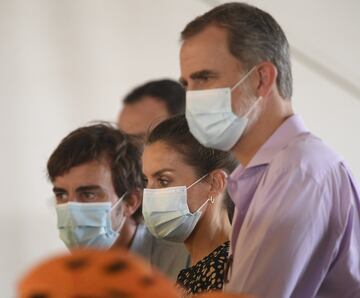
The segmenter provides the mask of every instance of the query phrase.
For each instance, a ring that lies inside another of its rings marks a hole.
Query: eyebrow
[[[206,69],[203,70],[195,72],[190,75],[190,78],[194,80],[199,79],[206,77],[210,77],[208,76],[215,78],[219,76],[219,73],[215,71]],[[181,77],[180,76],[179,81],[183,86],[186,86],[187,82],[183,77]]]
[[[103,189],[100,186],[96,185],[84,185],[86,186],[81,186],[77,188],[76,187],[76,192],[90,191],[101,190]],[[61,192],[67,192],[67,190],[62,188],[57,187],[53,187],[53,191],[54,193]]]
[[[218,76],[218,72],[217,72],[210,70],[200,70],[202,71],[195,72],[190,75],[190,78],[193,79],[203,78],[204,77],[211,76],[213,77]]]
[[[54,193],[61,192],[66,192],[66,190],[62,188],[57,187],[53,187],[53,189],[52,189]]]
[[[99,186],[97,185],[84,185],[86,186],[81,186],[77,188],[76,187],[76,192],[92,191],[101,190],[103,189]]]
[[[165,172],[175,172],[175,170],[170,168],[165,168],[163,169],[162,169],[158,171],[151,175],[154,177],[159,176],[160,176]]]

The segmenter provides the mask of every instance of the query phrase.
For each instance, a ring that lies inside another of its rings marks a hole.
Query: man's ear
[[[209,174],[210,183],[211,187],[210,188],[209,197],[211,196],[214,198],[218,196],[219,194],[223,193],[226,187],[226,184],[227,174],[224,170],[218,169],[216,169]]]
[[[141,192],[138,190],[136,190],[126,195],[126,196],[124,199],[123,208],[125,217],[130,217],[138,210],[142,203],[142,199]]]
[[[257,69],[258,81],[256,91],[257,89],[257,95],[260,96],[264,97],[268,95],[276,84],[277,76],[277,70],[275,66],[270,62],[263,62],[261,63],[260,63]]]

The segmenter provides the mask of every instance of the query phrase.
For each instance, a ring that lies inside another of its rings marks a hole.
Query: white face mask
[[[255,68],[254,66],[248,73],[244,75],[236,85],[232,87],[202,90],[186,91],[186,117],[191,133],[200,143],[206,147],[227,151],[231,149],[241,137],[248,123],[248,116],[252,110],[262,97],[258,98],[247,113],[242,116],[238,116],[232,112],[231,97],[232,91],[245,81],[245,80]]]
[[[149,230],[155,237],[164,239],[175,242],[184,242],[189,236],[194,229],[202,214],[201,209],[212,199],[207,199],[198,210],[193,213],[190,212],[187,202],[187,190],[207,176],[206,174],[188,187],[184,186],[172,187],[160,189],[144,189],[142,210],[145,223]]]
[[[124,195],[112,206],[110,202],[86,203],[70,202],[63,204],[56,205],[57,217],[57,224],[60,237],[69,249],[81,247],[85,247],[102,248],[106,249],[111,247],[118,237],[121,229],[125,221],[122,210],[120,212],[117,206],[121,206]],[[116,216],[117,227],[113,227],[112,215]]]

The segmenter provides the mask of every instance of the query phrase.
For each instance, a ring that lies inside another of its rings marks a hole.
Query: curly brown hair
[[[81,127],[73,131],[62,140],[50,157],[47,164],[47,171],[49,179],[53,182],[56,178],[68,172],[71,168],[95,160],[106,160],[111,170],[112,182],[116,193],[119,197],[126,192],[129,194],[134,191],[141,193],[144,186],[144,177],[142,173],[141,160],[142,149],[139,141],[133,136],[124,133],[110,123],[106,122],[102,122],[97,124]],[[137,221],[141,215],[141,207],[133,216]]]

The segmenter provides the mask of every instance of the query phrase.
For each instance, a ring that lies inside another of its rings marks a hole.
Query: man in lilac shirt
[[[222,150],[231,150],[241,164],[228,178],[228,189],[236,207],[233,223],[231,250],[232,263],[227,276],[229,280],[224,289],[229,292],[248,293],[261,298],[268,297],[278,298],[285,297],[360,297],[360,217],[359,188],[342,158],[306,129],[300,117],[294,114],[291,101],[292,91],[292,78],[288,42],[281,28],[269,14],[254,7],[241,3],[228,3],[219,6],[189,23],[182,32],[182,45],[180,55],[181,81],[187,89],[186,102],[186,115],[191,132],[205,146]]]

